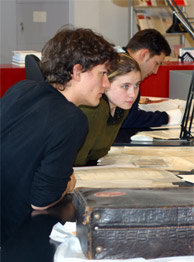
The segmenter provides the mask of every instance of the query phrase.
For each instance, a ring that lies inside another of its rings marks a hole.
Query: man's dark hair
[[[145,48],[149,50],[150,52],[150,56],[152,57],[155,55],[159,55],[162,53],[163,53],[167,56],[169,56],[171,52],[171,49],[167,41],[162,34],[158,31],[154,29],[146,29],[138,32],[130,39],[126,47],[127,50],[128,48],[131,52],[135,52]]]
[[[73,66],[79,63],[82,67],[82,72],[89,70],[96,66],[100,64],[106,64],[107,69],[117,66],[119,59],[119,54],[113,49],[114,45],[105,40],[101,35],[95,33],[91,30],[82,28],[74,29],[67,28],[67,26],[63,26],[57,34],[51,39],[46,43],[42,50],[42,59],[40,65],[41,70],[47,82],[52,83],[56,83],[62,85],[64,91],[67,82],[71,80],[73,71]]]

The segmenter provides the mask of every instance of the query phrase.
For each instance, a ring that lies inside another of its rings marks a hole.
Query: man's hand
[[[76,183],[76,179],[73,173],[70,178],[71,179],[68,183],[65,191],[63,194],[65,194],[63,196],[68,193],[72,192],[75,187]]]
[[[168,126],[169,125],[180,125],[182,120],[183,115],[180,109],[170,109],[172,110],[167,110],[166,113],[168,114],[169,118]]]

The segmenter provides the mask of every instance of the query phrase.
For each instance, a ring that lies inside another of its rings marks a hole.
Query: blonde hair
[[[119,53],[120,58],[118,66],[116,70],[112,71],[109,72],[108,77],[110,82],[112,83],[116,77],[124,75],[132,71],[137,71],[141,72],[139,65],[133,58],[126,53]]]

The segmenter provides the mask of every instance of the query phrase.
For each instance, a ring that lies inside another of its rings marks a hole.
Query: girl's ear
[[[79,64],[77,64],[73,66],[73,70],[72,77],[74,80],[79,81],[81,76],[82,70],[82,66]]]

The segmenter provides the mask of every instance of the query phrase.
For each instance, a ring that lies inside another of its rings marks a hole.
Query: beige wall
[[[128,41],[129,24],[128,19],[128,0],[70,0],[70,23],[78,27],[83,27],[90,28],[101,34],[108,40],[116,44],[121,45],[126,45]]]
[[[88,27],[102,34],[110,41],[116,44],[121,46],[126,45],[129,39],[129,8],[128,8],[130,0],[70,0],[70,23],[78,27]],[[186,11],[189,17],[194,17],[194,0],[187,0],[188,4]],[[170,45],[174,45],[180,44],[180,36],[173,37],[169,36],[167,40],[169,41]],[[190,47],[194,47],[194,42],[191,37],[186,35],[185,40],[185,46]]]

